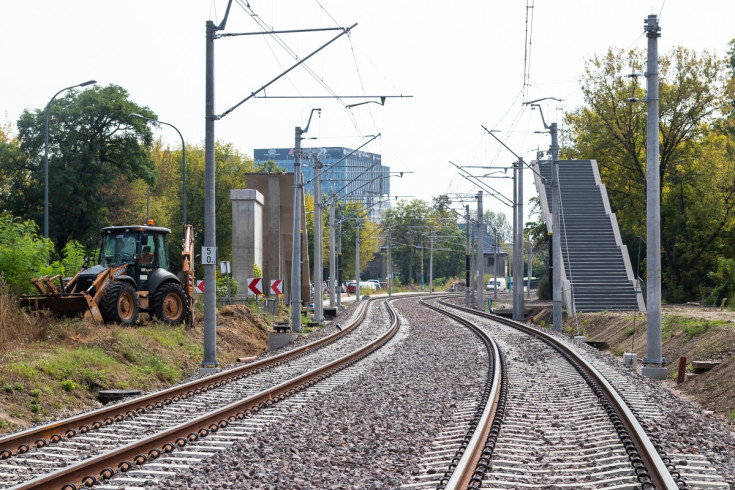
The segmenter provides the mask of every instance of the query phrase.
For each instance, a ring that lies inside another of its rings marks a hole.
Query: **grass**
[[[696,336],[703,334],[716,327],[728,324],[723,320],[709,320],[699,319],[677,316],[666,316],[662,323],[662,332],[663,340],[667,340],[679,333],[683,333],[683,337],[680,343],[686,343]]]

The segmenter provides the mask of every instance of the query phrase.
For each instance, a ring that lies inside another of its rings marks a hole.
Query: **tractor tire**
[[[138,300],[136,292],[132,285],[124,281],[117,281],[110,284],[104,293],[100,307],[101,314],[106,323],[116,323],[124,325],[133,325],[137,320],[139,308]]]
[[[151,307],[153,315],[165,323],[175,325],[179,324],[185,321],[188,313],[188,302],[185,294],[180,285],[172,282],[166,282],[160,286],[153,294],[151,298]]]

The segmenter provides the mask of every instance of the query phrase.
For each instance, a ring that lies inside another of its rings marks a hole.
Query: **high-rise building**
[[[378,219],[389,206],[388,199],[390,192],[390,168],[381,164],[381,155],[364,151],[340,147],[321,147],[317,148],[302,148],[301,169],[305,186],[304,193],[309,192],[313,195],[313,181],[315,164],[318,160],[323,166],[322,189],[325,194],[329,195],[333,192],[346,201],[365,203],[371,210],[371,218]],[[261,164],[271,160],[288,172],[294,172],[294,148],[289,148],[254,149],[254,159],[256,164]]]

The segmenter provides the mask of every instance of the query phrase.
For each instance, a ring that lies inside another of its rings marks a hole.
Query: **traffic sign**
[[[228,261],[221,261],[220,264],[221,273],[224,274],[230,274],[231,272],[230,262]]]
[[[216,265],[217,261],[217,247],[211,247],[203,246],[201,254],[202,265]]]
[[[271,283],[270,288],[271,292],[278,295],[283,294],[282,286],[283,280],[279,279],[274,279],[276,280],[271,280]]]
[[[262,278],[248,278],[247,283],[248,290],[248,294],[263,295],[262,288]]]
[[[200,293],[204,293],[204,280],[198,280],[197,283],[196,287],[196,291]]]

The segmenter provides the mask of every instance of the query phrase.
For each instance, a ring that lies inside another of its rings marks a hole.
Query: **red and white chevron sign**
[[[271,292],[278,295],[283,294],[282,286],[283,280],[279,279],[275,279],[277,280],[271,280],[271,283],[270,288]]]
[[[263,294],[262,289],[262,278],[248,278],[247,282],[248,294],[261,295]]]

